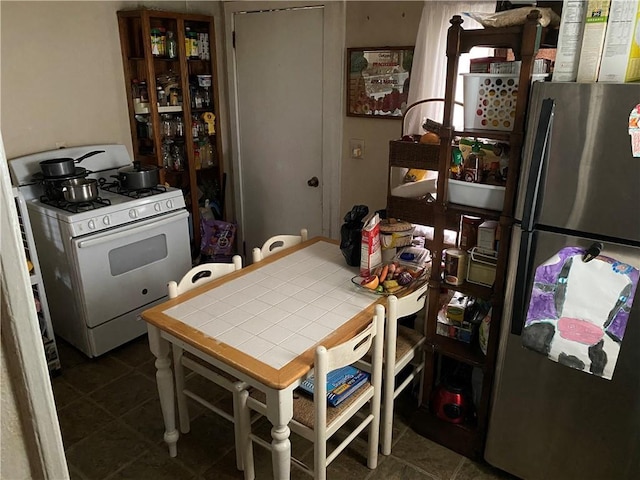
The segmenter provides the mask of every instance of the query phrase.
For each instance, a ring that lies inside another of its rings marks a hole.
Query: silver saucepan
[[[91,151],[76,159],[70,158],[57,158],[45,160],[40,162],[40,166],[43,174],[46,177],[61,177],[73,175],[76,168],[75,164],[80,162],[86,158],[96,155],[100,153],[104,153],[104,151]]]
[[[74,203],[89,202],[95,200],[98,196],[98,185],[97,179],[77,178],[66,180],[61,183],[64,199],[69,202]]]

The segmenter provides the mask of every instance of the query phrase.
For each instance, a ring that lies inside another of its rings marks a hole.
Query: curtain
[[[407,105],[423,99],[434,98],[444,98],[446,77],[446,49],[447,31],[450,25],[449,20],[455,15],[462,15],[462,12],[495,12],[496,1],[478,1],[474,2],[425,0],[415,45]],[[413,107],[405,116],[403,134],[423,134],[422,119],[427,117],[441,123],[443,116],[443,102],[434,102]],[[494,49],[480,48],[473,48],[469,54],[461,55],[459,63],[459,73],[469,72],[469,59],[490,56]],[[462,107],[455,107],[453,121],[457,128],[462,129],[463,119]],[[463,28],[467,29],[482,28],[480,24],[463,15]],[[456,100],[462,101],[462,80],[457,79]]]

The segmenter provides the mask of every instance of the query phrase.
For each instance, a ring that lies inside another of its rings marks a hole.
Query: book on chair
[[[350,365],[329,372],[327,378],[327,399],[330,406],[337,406],[352,394],[359,388],[369,381],[370,374]],[[303,381],[300,387],[304,392],[313,395],[314,389],[314,377],[310,377]]]

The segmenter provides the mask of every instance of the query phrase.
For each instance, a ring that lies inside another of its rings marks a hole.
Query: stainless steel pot
[[[62,181],[62,190],[64,198],[67,201],[73,203],[89,202],[95,200],[98,196],[98,183],[96,179],[78,178]]]
[[[42,172],[45,177],[60,177],[74,175],[76,167],[75,164],[80,162],[86,158],[96,155],[100,153],[104,153],[104,151],[91,151],[76,159],[70,158],[57,158],[41,161],[40,165]]]
[[[139,161],[135,161],[132,166],[123,167],[118,170],[118,174],[116,177],[119,181],[122,188],[129,190],[139,190],[152,188],[157,186],[159,182],[159,168],[151,165],[142,165]]]

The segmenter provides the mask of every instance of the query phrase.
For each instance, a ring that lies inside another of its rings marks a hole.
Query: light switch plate
[[[350,157],[356,159],[364,159],[364,140],[360,139],[350,139],[349,144]]]

